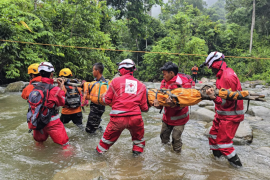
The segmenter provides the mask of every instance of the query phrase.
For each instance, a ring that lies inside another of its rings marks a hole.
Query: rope
[[[175,53],[161,52],[157,52],[141,51],[123,50],[118,49],[114,49],[96,48],[85,47],[73,46],[62,45],[50,44],[37,43],[31,42],[16,41],[10,40],[4,40],[0,39],[0,41],[5,42],[12,42],[24,44],[40,45],[47,46],[63,47],[68,48],[86,49],[93,50],[111,51],[122,52],[128,52],[141,53],[158,54],[178,55],[181,56],[202,56],[206,57],[209,55],[193,54],[187,54]],[[252,57],[248,57],[230,56],[225,56],[230,58],[247,59],[257,59],[257,60],[261,59],[270,60],[270,58],[264,58]]]

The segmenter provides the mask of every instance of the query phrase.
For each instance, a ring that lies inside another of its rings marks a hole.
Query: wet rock
[[[269,156],[270,152],[270,147],[261,147],[256,150],[255,151],[260,154],[265,156]]]
[[[249,88],[250,86],[251,85],[247,83],[243,83],[242,86],[244,88]]]
[[[215,112],[215,106],[206,106],[203,108],[205,108],[214,112]]]
[[[239,145],[243,145],[252,143],[253,137],[253,132],[251,127],[247,121],[242,121],[239,126],[237,130],[234,138],[233,139],[233,143]],[[209,136],[209,132],[212,126],[210,122],[207,126],[209,125],[208,129],[206,130],[204,135],[208,137]]]
[[[154,85],[154,83],[150,82],[143,82],[147,88],[155,88]]]
[[[245,145],[243,144],[248,144],[252,143],[253,137],[253,133],[252,129],[250,125],[247,121],[242,121],[239,126],[236,133],[234,138],[233,141],[236,144]]]
[[[11,83],[6,87],[5,91],[8,92],[17,92],[22,91],[24,87],[25,87],[30,83],[28,82],[19,81],[17,82]]]
[[[254,81],[247,81],[244,83],[249,84],[250,84],[251,88],[253,88],[257,85],[262,85],[266,84],[266,81],[262,80],[258,80]]]
[[[159,89],[160,89],[161,83],[162,82],[157,82],[155,83],[154,84],[154,88]]]
[[[261,89],[266,87],[263,85],[256,85],[255,88],[257,89]]]
[[[208,100],[204,100],[199,103],[198,104],[199,107],[211,106],[215,106],[214,105],[213,101]]]
[[[215,113],[214,112],[209,110],[205,108],[201,108],[195,111],[191,111],[191,113],[190,118],[193,119],[207,122],[211,122],[214,118]]]
[[[265,90],[262,91],[257,94],[268,96],[270,95],[270,90],[265,89]]]
[[[262,121],[263,119],[263,118],[256,116],[248,116],[250,117],[245,117],[246,120],[253,122],[258,121]]]
[[[210,79],[209,82],[216,83],[216,79]]]
[[[0,94],[6,93],[5,92],[5,88],[4,87],[0,87]]]
[[[206,83],[209,82],[209,79],[204,77],[202,78],[201,79],[202,83]]]
[[[264,119],[270,119],[270,111],[269,109],[262,106],[255,106],[251,107],[247,113],[248,114],[252,115],[253,116],[258,116]]]

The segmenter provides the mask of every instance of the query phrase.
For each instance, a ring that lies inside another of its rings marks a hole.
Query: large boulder
[[[199,103],[198,104],[199,107],[211,106],[215,106],[214,105],[213,101],[208,100],[204,100]]]
[[[212,111],[205,108],[199,108],[201,109],[197,109],[196,111],[191,111],[190,118],[191,119],[199,120],[202,121],[209,122],[213,121],[215,113]]]
[[[11,83],[6,87],[5,91],[8,92],[18,92],[22,91],[24,87],[25,87],[30,83],[28,82],[19,81],[17,82]]]
[[[6,93],[5,92],[5,88],[4,87],[0,87],[0,94]]]
[[[214,112],[215,112],[215,106],[206,106],[203,108],[205,108]]]
[[[145,84],[146,88],[155,88],[154,85],[154,83],[150,82],[142,82]]]
[[[253,137],[253,132],[251,127],[247,121],[242,121],[239,126],[237,130],[234,138],[233,139],[233,143],[237,145],[243,145],[252,143]],[[208,129],[205,131],[205,135],[208,137],[209,136],[209,132],[211,128],[212,123],[208,123],[210,124],[207,124]]]
[[[201,79],[202,83],[206,83],[209,82],[209,79],[204,77],[202,78]]]
[[[253,116],[258,116],[264,119],[268,119],[266,120],[270,119],[270,111],[269,109],[262,106],[254,106],[250,108],[249,107],[249,111],[247,113]]]
[[[157,82],[155,83],[154,84],[154,88],[159,89],[160,89],[161,83],[162,82]]]

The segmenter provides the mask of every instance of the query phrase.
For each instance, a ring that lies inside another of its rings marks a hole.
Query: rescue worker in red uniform
[[[41,82],[41,77],[38,71],[38,68],[39,64],[37,63],[33,64],[31,64],[28,68],[28,73],[30,76],[30,80],[29,85],[24,88],[22,92],[21,97],[26,100],[28,99],[30,93],[34,88],[34,86],[33,85],[39,82]]]
[[[83,117],[81,107],[81,99],[82,89],[78,87],[75,87],[68,85],[69,79],[64,83],[64,85],[62,88],[62,89],[65,93],[66,100],[65,105],[62,109],[60,120],[65,124],[69,123],[72,119],[72,122],[82,130],[84,130],[84,128],[82,122]],[[61,77],[70,78],[72,75],[72,73],[70,69],[68,68],[63,68],[59,73],[59,77]]]
[[[162,120],[162,126],[160,136],[161,140],[163,144],[168,144],[170,141],[170,136],[172,132],[172,142],[173,150],[178,153],[182,152],[181,151],[182,145],[182,141],[181,136],[183,132],[185,124],[189,121],[189,116],[188,107],[181,108],[179,107],[173,107],[175,106],[169,98],[165,101],[169,104],[171,104],[171,107],[164,107],[164,112]],[[178,80],[179,76],[177,76],[178,70],[178,66],[172,62],[168,62],[164,64],[164,66],[160,69],[163,73],[163,78],[164,78],[161,83],[160,89],[164,88],[167,89],[172,89],[179,88],[177,80]],[[160,109],[162,107],[160,107],[157,99],[154,100],[154,105],[155,107]]]
[[[214,156],[219,158],[223,155],[227,158],[231,165],[235,167],[241,167],[242,164],[233,146],[233,142],[232,140],[234,137],[240,122],[244,120],[244,111],[243,100],[231,101],[233,100],[224,100],[219,97],[215,96],[212,88],[206,92],[215,103],[215,112],[216,112],[212,127],[209,133],[209,142],[210,148],[213,152]],[[219,89],[223,88],[227,89],[231,89],[233,91],[242,91],[241,84],[236,74],[233,69],[229,68],[224,60],[225,56],[219,52],[211,52],[208,56],[204,64],[210,68],[217,78],[216,83],[216,87]]]
[[[60,120],[59,115],[57,112],[56,114],[52,116],[50,121],[41,131],[37,130],[33,130],[33,135],[34,139],[38,142],[42,142],[47,140],[48,136],[50,136],[55,143],[65,146],[68,145],[69,139],[63,124]],[[57,79],[58,85],[57,87],[53,87],[49,92],[48,99],[47,97],[48,103],[48,108],[52,109],[60,106],[64,106],[65,104],[65,93],[61,88],[65,82],[60,79]],[[38,67],[38,71],[42,77],[41,80],[42,83],[53,84],[54,80],[53,81],[53,76],[54,68],[51,63],[47,62],[42,62]]]
[[[146,94],[146,89],[145,85],[135,78],[133,76],[133,72],[136,68],[135,67],[135,63],[131,59],[127,59],[118,64],[118,69],[121,75],[120,77],[113,79],[106,94],[103,98],[104,103],[108,104],[112,104],[112,110],[110,113],[110,120],[99,144],[96,149],[99,153],[103,153],[107,151],[117,140],[121,134],[124,129],[128,129],[132,137],[133,145],[133,154],[137,155],[143,152],[145,144],[144,135],[144,125],[143,120],[141,115],[141,111],[146,112],[148,111],[147,99]]]

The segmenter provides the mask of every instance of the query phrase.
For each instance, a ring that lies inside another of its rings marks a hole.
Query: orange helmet
[[[59,76],[67,76],[71,75],[72,77],[72,73],[70,69],[69,68],[65,68],[63,69],[59,72]]]
[[[38,74],[39,73],[38,68],[39,64],[37,63],[33,64],[31,64],[28,68],[28,74]]]

